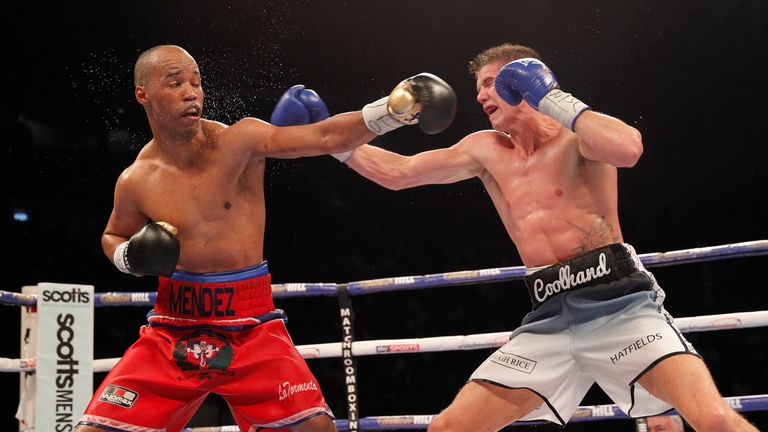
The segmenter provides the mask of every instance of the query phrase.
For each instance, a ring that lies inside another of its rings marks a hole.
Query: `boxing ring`
[[[297,345],[297,349],[306,360],[318,358],[342,357],[345,378],[347,418],[334,420],[339,430],[401,430],[426,429],[434,415],[407,415],[359,417],[357,411],[357,387],[355,357],[391,354],[490,349],[502,346],[508,339],[512,331],[464,335],[406,339],[354,340],[350,296],[461,285],[480,284],[521,280],[525,275],[525,268],[520,266],[454,272],[417,276],[406,276],[351,282],[345,284],[327,283],[293,283],[273,285],[273,297],[278,298],[324,296],[338,296],[343,335],[341,342],[303,345]],[[666,252],[639,254],[640,259],[647,268],[753,256],[768,255],[768,239],[746,242]],[[682,332],[704,332],[724,330],[735,330],[768,326],[768,310],[676,318],[675,323]],[[153,292],[105,292],[95,294],[94,307],[140,306],[152,307],[157,295]],[[577,422],[630,419],[617,405],[610,405],[580,406],[569,422]],[[33,379],[37,363],[35,357],[25,358],[23,349],[21,358],[0,358],[0,372],[20,373],[23,387],[26,380]],[[737,411],[742,412],[768,410],[768,394],[725,397],[726,402]],[[34,312],[37,302],[37,295],[5,291],[0,291],[0,304],[20,306],[28,312]],[[116,364],[119,358],[93,360],[93,372],[107,372]],[[183,432],[215,432],[238,431],[237,426],[214,426],[201,428],[186,428]],[[19,412],[30,408],[28,399],[21,399]],[[643,420],[636,420],[636,430],[645,430]],[[536,424],[538,422],[519,422],[509,426]],[[29,342],[29,334],[22,336],[22,350],[25,340]]]

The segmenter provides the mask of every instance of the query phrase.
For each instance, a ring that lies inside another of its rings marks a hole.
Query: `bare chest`
[[[230,222],[248,217],[263,207],[263,164],[259,166],[250,166],[238,172],[232,173],[215,167],[203,170],[165,170],[151,174],[142,193],[145,213],[153,220],[165,220],[175,224],[180,230],[187,228],[198,228],[203,225]]]
[[[513,151],[501,152],[495,157],[489,159],[485,166],[488,176],[486,185],[496,189],[497,199],[503,199],[508,206],[514,202],[514,207],[524,214],[538,209],[556,209],[573,204],[585,198],[584,194],[589,193],[586,187],[591,181],[590,179],[594,174],[586,161],[571,149],[562,146],[561,148],[544,148],[530,155],[523,155]]]

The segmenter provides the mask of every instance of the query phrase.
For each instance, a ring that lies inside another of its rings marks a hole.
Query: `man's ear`
[[[147,99],[146,92],[143,86],[137,85],[135,88],[135,97],[138,102],[139,103],[143,105],[147,104]]]

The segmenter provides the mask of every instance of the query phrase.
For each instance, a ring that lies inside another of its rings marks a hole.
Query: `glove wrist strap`
[[[553,89],[542,98],[538,105],[538,111],[554,119],[567,128],[573,131],[575,122],[578,116],[586,110],[591,109],[590,107],[574,97],[569,93],[564,92],[559,89]]]
[[[132,274],[127,260],[127,256],[128,240],[119,245],[115,250],[113,257],[113,261],[116,267],[123,273]]]
[[[388,107],[388,101],[389,97],[388,96],[363,106],[362,113],[367,128],[378,135],[382,135],[404,125],[391,116]]]

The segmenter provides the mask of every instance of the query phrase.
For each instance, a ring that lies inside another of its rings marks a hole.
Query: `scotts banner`
[[[38,311],[36,419],[36,431],[71,432],[81,417],[93,393],[93,375],[92,370],[93,348],[93,322],[94,286],[51,283],[39,283],[38,288],[37,306]]]

